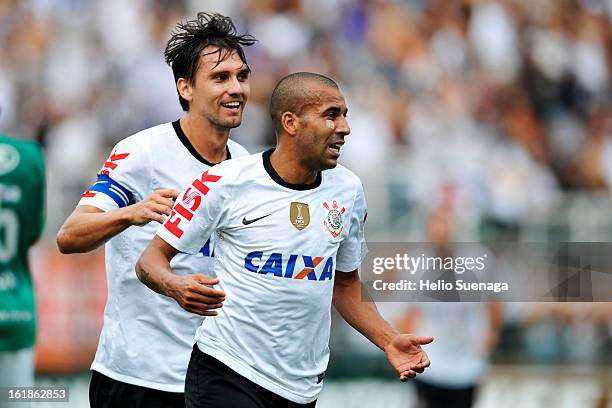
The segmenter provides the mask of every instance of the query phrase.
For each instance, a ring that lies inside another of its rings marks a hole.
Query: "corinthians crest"
[[[325,217],[323,222],[326,229],[331,234],[333,238],[337,238],[342,232],[344,228],[343,223],[343,214],[346,212],[345,207],[340,207],[336,200],[333,200],[331,206],[326,202],[323,203],[323,207],[328,211]]]
[[[290,220],[293,226],[297,229],[302,230],[308,226],[310,221],[310,217],[309,208],[308,204],[304,203],[296,202],[291,202],[290,209]]]

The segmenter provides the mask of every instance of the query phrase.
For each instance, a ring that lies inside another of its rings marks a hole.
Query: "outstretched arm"
[[[433,337],[420,337],[410,334],[400,334],[386,321],[381,317],[373,301],[362,301],[362,285],[356,270],[348,273],[337,271],[334,284],[333,303],[337,310],[349,324],[385,352],[390,363],[398,373],[400,381],[405,381],[409,378],[412,378],[429,366],[429,360],[421,345],[428,344],[433,341]]]
[[[58,248],[62,254],[90,252],[127,228],[133,225],[141,226],[151,221],[163,222],[163,215],[170,215],[174,199],[179,193],[171,188],[157,191],[146,199],[138,203],[106,212],[96,207],[89,205],[78,206],[67,219],[56,236]]]
[[[156,235],[145,250],[136,265],[136,273],[140,281],[156,292],[175,299],[182,308],[190,312],[204,316],[217,316],[215,309],[222,307],[222,303],[225,299],[225,293],[209,286],[218,284],[220,280],[201,274],[177,275],[171,270],[170,262],[178,251]]]

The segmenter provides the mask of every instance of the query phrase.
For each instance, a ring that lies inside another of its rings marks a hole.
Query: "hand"
[[[156,191],[150,196],[144,200],[132,205],[125,207],[129,214],[129,220],[131,225],[143,226],[151,221],[155,221],[161,224],[165,221],[163,215],[170,215],[174,204],[173,200],[179,195],[179,192],[173,189],[162,189]]]
[[[218,284],[220,280],[201,274],[192,274],[183,276],[175,275],[171,284],[170,294],[182,308],[189,312],[204,316],[216,316],[217,312],[213,310],[222,307],[222,303],[225,299],[225,292],[209,287]]]
[[[425,352],[420,346],[433,342],[433,336],[421,337],[411,334],[397,334],[388,344],[385,349],[386,354],[389,361],[393,368],[398,372],[400,381],[404,382],[411,378],[416,377],[417,373],[422,373],[426,367],[430,366],[430,362]]]

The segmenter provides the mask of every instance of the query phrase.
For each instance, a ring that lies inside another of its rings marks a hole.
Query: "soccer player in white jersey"
[[[254,38],[237,34],[231,19],[217,14],[198,13],[197,19],[178,24],[165,50],[165,60],[172,68],[181,105],[186,113],[180,120],[152,127],[120,141],[115,147],[99,173],[97,182],[85,192],[77,207],[59,231],[56,241],[62,253],[87,252],[106,242],[106,263],[108,298],[104,314],[104,323],[92,369],[90,403],[92,407],[184,407],[184,380],[196,329],[202,323],[202,317],[182,309],[172,300],[151,292],[139,282],[134,273],[134,266],[140,254],[171,210],[175,196],[196,177],[215,163],[248,154],[243,147],[228,139],[231,129],[240,125],[243,110],[250,93],[250,72],[242,47],[252,45]],[[196,256],[180,254],[172,264],[180,279],[180,286],[190,288],[197,296],[199,303],[195,311],[200,315],[212,315],[223,299],[207,286],[216,283],[211,267],[212,243],[205,240]]]
[[[244,408],[267,407],[313,407],[320,392],[328,361],[332,301],[337,310],[350,324],[383,350],[402,381],[415,376],[430,364],[421,345],[430,343],[434,338],[397,333],[378,313],[373,303],[362,301],[361,284],[357,270],[365,254],[364,228],[366,205],[361,182],[351,171],[337,164],[340,149],[350,131],[344,98],[335,82],[324,76],[311,73],[294,73],[282,79],[273,91],[270,108],[277,135],[277,148],[262,153],[226,162],[207,170],[177,198],[173,211],[138,261],[136,271],[140,279],[155,291],[172,297],[184,307],[188,295],[180,287],[179,276],[170,263],[179,252],[196,253],[209,235],[215,233],[217,238],[214,266],[219,282],[216,286],[226,298],[216,317],[206,319],[196,333],[196,342],[189,365],[185,389],[187,407]]]

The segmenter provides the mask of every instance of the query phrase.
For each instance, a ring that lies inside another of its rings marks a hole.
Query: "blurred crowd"
[[[430,209],[449,203],[458,217],[473,220],[488,219],[503,225],[514,225],[553,211],[566,190],[609,190],[612,186],[612,0],[129,0],[1,0],[0,5],[0,132],[41,141],[46,150],[49,179],[49,228],[52,236],[94,177],[112,146],[119,140],[151,125],[178,119],[181,113],[171,71],[163,62],[163,48],[176,22],[201,10],[216,11],[233,17],[240,31],[248,31],[259,42],[245,51],[253,73],[251,95],[242,125],[231,134],[253,153],[275,142],[267,110],[272,86],[286,73],[301,70],[317,71],[337,79],[347,97],[352,132],[342,151],[343,162],[362,177],[366,190],[380,180],[400,179],[399,199]],[[499,344],[507,354],[526,354],[532,362],[612,362],[612,321],[609,305],[556,305],[509,306],[505,312],[506,327]]]
[[[344,163],[364,177],[382,172],[391,158],[402,166],[407,200],[434,206],[444,187],[452,186],[457,206],[471,218],[490,218],[509,225],[554,209],[562,189],[608,189],[612,183],[612,112],[610,79],[612,63],[612,0],[262,0],[258,1],[82,0],[3,0],[0,7],[0,130],[22,137],[42,140],[52,174],[62,183],[57,187],[71,198],[64,212],[73,207],[74,199],[93,178],[98,167],[114,142],[153,124],[177,119],[181,115],[170,69],[164,64],[162,52],[174,23],[201,10],[213,10],[232,16],[241,31],[252,33],[259,41],[247,54],[253,72],[252,95],[242,127],[233,132],[235,138],[255,151],[275,141],[267,112],[269,94],[277,79],[291,71],[312,70],[336,77],[347,95],[352,133],[343,153]]]

